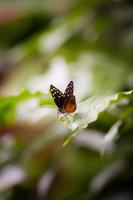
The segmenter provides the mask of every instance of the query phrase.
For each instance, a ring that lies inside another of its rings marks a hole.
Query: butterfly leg
[[[69,121],[67,113],[64,113],[64,116],[68,122],[69,123],[70,123],[70,119]]]
[[[57,113],[57,118],[63,121],[64,121],[63,118],[65,118],[68,124],[69,122],[70,124],[70,120],[68,118],[67,113],[63,113],[58,110]]]

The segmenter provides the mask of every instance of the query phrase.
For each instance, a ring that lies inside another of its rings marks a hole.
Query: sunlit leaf
[[[64,146],[70,142],[72,138],[76,135],[75,131],[85,128],[91,123],[97,120],[98,117],[100,113],[107,109],[109,105],[116,104],[121,100],[128,97],[133,95],[133,91],[131,90],[132,91],[117,93],[118,94],[103,95],[95,96],[88,99],[82,102],[78,105],[78,107],[77,111],[73,117],[71,116],[70,115],[71,120],[69,124],[68,122],[68,127],[71,129],[72,133],[67,139],[64,144]]]
[[[0,98],[0,126],[10,125],[11,124],[15,122],[16,118],[16,109],[17,105],[30,99],[37,98],[40,103],[41,106],[52,106],[50,105],[54,104],[51,99],[49,95],[50,94],[46,94],[39,92],[31,93],[31,92],[25,89],[23,89],[18,95],[3,97]]]

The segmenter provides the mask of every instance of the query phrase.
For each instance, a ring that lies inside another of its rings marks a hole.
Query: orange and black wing
[[[75,96],[73,96],[65,98],[64,105],[63,103],[63,108],[64,112],[69,113],[73,113],[76,109],[77,105],[76,107],[76,100]]]
[[[74,95],[73,94],[74,90],[74,86],[73,81],[70,81],[68,84],[64,93],[65,98],[64,102],[63,107],[64,112],[69,113],[73,113],[76,109],[76,99]]]

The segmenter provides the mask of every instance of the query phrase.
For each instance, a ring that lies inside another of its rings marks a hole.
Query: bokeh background
[[[66,139],[72,132],[67,125],[58,120],[57,113],[57,109],[52,107],[54,105],[49,92],[50,83],[54,85],[63,91],[70,80],[74,81],[74,91],[77,101],[77,108],[83,102],[96,95],[118,93],[124,91],[130,91],[133,87],[133,2],[130,0],[71,0],[27,0],[0,0],[0,6],[0,120],[0,200],[7,200],[94,200],[133,200],[133,194],[133,98],[132,94],[114,103],[104,110],[92,123],[86,124],[85,128],[76,131],[76,135],[65,147],[63,144]],[[87,110],[88,104],[84,103]],[[93,107],[90,114],[93,113]]]

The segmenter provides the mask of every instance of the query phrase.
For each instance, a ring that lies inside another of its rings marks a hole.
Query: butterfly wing
[[[63,108],[64,112],[69,113],[73,113],[76,109],[76,100],[75,96],[73,96],[65,98],[64,105],[63,103]]]
[[[50,85],[50,91],[53,99],[55,103],[59,109],[60,110],[62,110],[64,101],[64,94],[62,92],[52,85]]]
[[[73,96],[74,86],[73,81],[70,81],[67,86],[65,91],[64,94],[67,99],[68,96],[68,98],[72,96]]]
[[[74,95],[73,94],[74,90],[74,86],[73,81],[70,81],[68,84],[64,93],[65,98],[64,102],[63,107],[64,112],[69,113],[71,113],[75,111],[76,109],[76,99]]]

